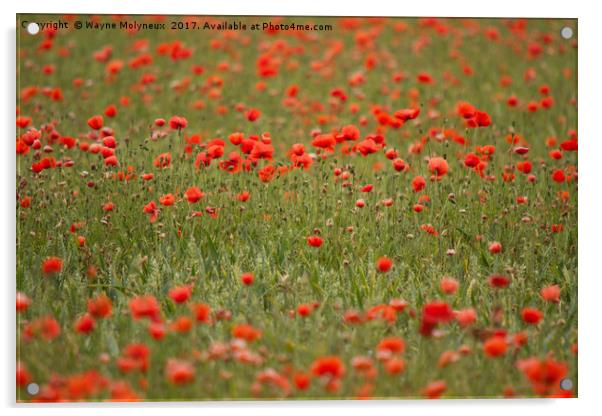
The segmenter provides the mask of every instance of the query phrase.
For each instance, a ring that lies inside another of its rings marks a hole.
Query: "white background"
[[[193,414],[241,414],[245,416],[270,414],[303,415],[342,413],[356,415],[378,412],[389,415],[406,413],[425,415],[500,415],[533,413],[549,415],[563,415],[600,414],[602,391],[602,351],[601,334],[602,276],[600,263],[602,247],[601,211],[602,177],[602,131],[600,121],[602,117],[601,62],[602,20],[594,1],[537,1],[519,0],[441,1],[427,0],[406,2],[390,0],[368,0],[353,5],[350,0],[307,0],[287,1],[249,0],[245,1],[141,0],[20,1],[2,0],[1,22],[2,49],[0,113],[4,134],[0,140],[0,165],[1,255],[0,294],[2,301],[2,329],[0,379],[0,405],[7,408],[6,414],[79,415],[110,414],[114,416],[128,414],[162,415],[177,411],[177,416]],[[578,18],[579,56],[579,131],[580,137],[579,174],[579,398],[567,400],[481,400],[342,402],[288,402],[180,403],[146,404],[27,406],[15,404],[15,188],[15,16],[16,12],[61,13],[113,13],[271,15],[341,15],[487,17],[561,17]]]

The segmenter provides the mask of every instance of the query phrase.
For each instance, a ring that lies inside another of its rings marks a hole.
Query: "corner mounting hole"
[[[33,396],[38,394],[40,390],[40,388],[38,384],[36,383],[31,383],[27,385],[27,393]]]
[[[571,27],[567,26],[562,28],[560,33],[563,38],[569,40],[567,39],[571,39],[573,36],[573,30]]]
[[[565,391],[568,391],[572,389],[573,385],[572,380],[567,378],[560,380],[560,388]]]
[[[30,22],[27,26],[26,28],[27,32],[31,35],[35,35],[40,32],[40,28],[38,24],[34,22]]]

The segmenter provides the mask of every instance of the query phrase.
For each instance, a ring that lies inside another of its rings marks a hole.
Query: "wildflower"
[[[45,259],[42,265],[42,271],[45,276],[48,276],[60,273],[63,267],[63,261],[61,258],[53,256],[54,257],[49,257]]]
[[[150,215],[149,219],[151,223],[155,222],[158,216],[159,211],[158,210],[155,202],[153,201],[150,202],[144,206],[143,211],[144,212]]]
[[[159,155],[155,158],[153,163],[155,167],[164,168],[168,168],[171,164],[172,156],[170,152],[166,152],[168,153],[163,153]]]
[[[499,336],[492,336],[484,342],[483,347],[484,352],[487,356],[492,357],[498,357],[503,355],[506,353],[508,345],[505,337]]]
[[[158,320],[160,313],[160,307],[158,302],[154,296],[150,295],[146,295],[142,296],[138,296],[130,299],[129,306],[133,319],[149,318],[154,321]]]
[[[401,159],[397,158],[393,160],[392,165],[393,163],[393,168],[398,172],[404,171],[405,170],[407,166],[405,162]]]
[[[301,372],[294,373],[293,380],[296,388],[301,391],[306,390],[310,387],[311,382],[311,378],[305,373]]]
[[[370,321],[378,319],[390,324],[394,324],[397,319],[397,310],[393,307],[389,305],[383,304],[379,304],[369,309],[366,313],[366,319]]]
[[[550,286],[543,287],[540,292],[541,297],[546,301],[550,302],[557,303],[560,301],[560,287],[557,285],[548,285]]]
[[[560,381],[565,378],[568,371],[566,364],[555,360],[552,356],[545,359],[538,359],[536,356],[516,361],[516,367],[520,370],[530,383],[535,393],[540,395],[544,395],[554,393],[558,391],[560,386]]]
[[[261,332],[250,325],[244,324],[237,324],[232,329],[232,335],[236,338],[243,339],[248,342],[252,342],[261,336]]]
[[[429,160],[428,164],[428,168],[430,172],[434,174],[437,178],[441,178],[449,171],[449,167],[447,162],[444,158],[440,157],[434,157]]]
[[[179,385],[189,383],[193,381],[195,376],[195,371],[193,366],[189,362],[175,359],[169,359],[166,364],[165,369],[165,374],[167,378],[172,384]]]
[[[173,116],[169,121],[169,125],[171,129],[176,130],[180,130],[186,128],[187,124],[187,120],[183,117],[177,116]]]
[[[473,153],[469,153],[465,156],[464,163],[467,167],[473,168],[476,167],[479,163],[480,162],[480,158],[474,154]]]
[[[149,361],[150,349],[145,344],[139,343],[129,343],[124,349],[122,356],[117,359],[117,365],[120,370],[125,373],[133,371],[137,371],[146,372],[149,366]]]
[[[403,359],[399,358],[392,358],[388,360],[387,360],[385,364],[385,368],[386,372],[390,375],[396,375],[404,372],[405,370],[405,362]]]
[[[438,380],[431,382],[427,385],[423,391],[423,394],[429,399],[437,399],[444,393],[447,388],[445,381],[441,380]]]
[[[262,182],[270,182],[274,177],[276,172],[276,168],[274,166],[270,165],[266,165],[258,171],[258,173],[259,177]]]
[[[535,308],[527,307],[528,308],[524,308],[521,312],[521,316],[524,322],[528,324],[537,324],[543,319],[543,315],[542,312]]]
[[[441,279],[440,283],[440,287],[443,292],[448,295],[456,293],[457,290],[459,286],[459,282],[455,279],[449,277],[445,277]]]
[[[95,298],[89,299],[87,304],[87,308],[88,312],[92,317],[97,318],[105,318],[110,316],[112,312],[112,302],[110,298],[103,293]]]
[[[501,275],[492,275],[488,278],[490,286],[494,288],[504,288],[508,286],[510,282],[510,280],[507,276]]]
[[[76,321],[75,326],[76,331],[83,334],[87,334],[93,331],[96,323],[94,319],[90,314],[87,313],[82,316]]]
[[[254,108],[250,108],[246,114],[247,121],[248,120],[252,122],[256,121],[261,115],[261,113],[258,109]]]
[[[18,361],[16,365],[16,382],[17,386],[24,387],[28,385],[31,379],[31,376],[27,368],[22,362]]]
[[[241,280],[244,285],[248,286],[252,285],[254,281],[254,277],[253,273],[247,272],[248,273],[243,273],[241,276]]]
[[[328,377],[332,379],[337,379],[342,377],[345,373],[346,369],[341,360],[336,356],[325,356],[315,359],[311,366],[311,371],[314,376],[319,377]]]
[[[99,130],[102,128],[103,124],[103,117],[99,115],[96,115],[88,119],[87,123],[89,127],[95,130]]]
[[[24,328],[23,335],[24,339],[29,340],[36,336],[40,336],[47,341],[51,341],[58,337],[61,332],[61,328],[59,324],[54,317],[47,315],[39,318],[35,320],[29,324]]]
[[[308,304],[299,304],[297,307],[297,313],[302,317],[306,317],[310,315],[313,309],[312,305]]]
[[[190,299],[192,293],[192,289],[193,289],[192,285],[184,285],[180,286],[176,286],[169,290],[169,296],[173,302],[179,304],[184,303]]]
[[[453,311],[447,303],[442,301],[436,301],[425,304],[422,311],[422,316],[420,330],[421,335],[429,336],[432,335],[433,331],[439,323],[446,323],[454,319]]]
[[[419,192],[425,189],[426,185],[426,180],[421,176],[416,176],[412,181],[412,187],[414,191],[415,192]]]
[[[564,171],[560,169],[555,169],[552,174],[552,178],[554,182],[561,183],[565,181],[565,175]]]
[[[240,193],[236,197],[238,201],[243,202],[247,202],[250,197],[250,192],[246,191],[244,191]]]
[[[171,325],[171,330],[172,330],[179,333],[185,333],[189,332],[192,328],[193,324],[193,321],[187,316],[180,316],[175,319],[174,320]]]
[[[314,247],[319,247],[323,244],[323,240],[321,237],[314,235],[307,237],[307,242],[309,246]]]
[[[385,273],[389,271],[392,267],[393,265],[393,261],[384,255],[383,257],[380,257],[377,261],[377,268],[380,272]]]
[[[185,192],[185,196],[188,201],[188,202],[192,204],[197,202],[206,195],[197,187],[191,187]]]
[[[194,314],[197,321],[197,322],[204,323],[210,323],[211,307],[208,305],[203,303],[194,304],[191,308]]]
[[[388,337],[382,339],[377,346],[377,351],[381,352],[385,352],[391,354],[402,354],[405,350],[405,343],[402,338],[396,337]]]
[[[395,117],[405,122],[409,120],[414,119],[420,114],[420,108],[413,108],[411,109],[404,109],[397,111],[394,113],[394,117]]]
[[[25,293],[21,292],[17,292],[16,297],[16,310],[17,312],[21,312],[26,311],[29,307],[31,303],[30,299]]]
[[[169,193],[160,197],[159,200],[160,204],[164,206],[172,206],[175,202],[175,198],[173,194]]]
[[[463,310],[454,311],[455,318],[458,322],[461,327],[466,327],[476,322],[477,317],[476,310],[473,308],[461,309]]]
[[[502,250],[502,244],[498,242],[492,242],[491,244],[490,242],[488,249],[491,254],[497,254],[501,252]]]

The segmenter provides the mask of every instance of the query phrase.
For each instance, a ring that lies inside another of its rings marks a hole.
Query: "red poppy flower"
[[[88,119],[87,123],[89,127],[95,130],[100,130],[103,126],[103,117],[99,115],[96,115]]]
[[[393,265],[393,261],[384,255],[383,257],[380,257],[377,261],[377,268],[380,272],[385,273],[389,271],[392,267]]]
[[[187,122],[186,118],[178,116],[172,116],[170,120],[169,121],[169,125],[171,129],[176,130],[180,130],[186,128],[187,124]]]
[[[232,335],[236,338],[244,339],[248,342],[252,342],[261,336],[261,332],[250,325],[244,324],[238,324],[233,327],[232,331]]]
[[[253,273],[247,272],[248,273],[243,273],[241,277],[241,280],[244,285],[248,286],[252,285],[254,281],[254,277]]]
[[[428,384],[423,391],[423,394],[429,399],[437,399],[446,391],[447,387],[446,382],[442,380],[437,380]]]
[[[94,298],[88,300],[87,307],[88,313],[92,316],[96,318],[105,318],[110,316],[112,312],[112,302],[110,298],[104,294],[102,294]]]
[[[395,170],[399,172],[404,171],[407,167],[406,162],[401,159],[397,158],[395,159],[394,159],[392,163]]]
[[[426,188],[426,180],[421,176],[416,176],[412,181],[412,187],[414,191],[415,192],[419,192]]]
[[[454,312],[455,317],[461,327],[466,327],[471,325],[476,322],[477,316],[476,310],[472,308],[468,308],[466,309],[458,310]]]
[[[483,345],[483,350],[486,355],[490,357],[498,357],[503,355],[507,352],[508,344],[505,337],[499,336],[492,336],[485,341]]]
[[[323,240],[321,237],[314,235],[307,237],[307,242],[309,246],[314,247],[319,247],[323,244]]]
[[[510,279],[506,276],[502,275],[493,275],[489,276],[489,285],[495,288],[503,288],[507,287],[510,283]]]
[[[561,291],[559,286],[557,285],[548,285],[550,286],[543,287],[540,292],[541,297],[545,300],[549,302],[558,303],[560,300],[560,295]]]
[[[464,164],[468,167],[474,168],[475,167],[479,164],[480,160],[479,157],[472,153],[470,153],[465,156]]]
[[[258,175],[261,181],[264,182],[270,182],[274,177],[276,173],[276,168],[271,165],[267,165],[258,171]]]
[[[334,135],[332,134],[321,134],[316,136],[312,142],[311,141],[312,146],[332,151],[334,148],[336,144],[336,140]]]
[[[195,203],[205,196],[205,194],[197,187],[191,187],[185,192],[185,196],[189,203]]]
[[[95,323],[96,325],[94,318],[89,314],[87,313],[82,316],[76,321],[75,326],[76,331],[83,334],[87,334],[93,331],[95,327]]]
[[[397,111],[394,113],[394,117],[395,117],[405,122],[409,120],[414,119],[420,114],[420,108],[414,108],[412,109],[404,109]]]
[[[246,191],[244,191],[240,193],[236,197],[238,201],[245,202],[250,198],[250,192]]]
[[[402,354],[405,350],[405,344],[404,340],[398,337],[388,337],[382,339],[377,346],[377,351],[381,352],[385,351],[392,354]]]
[[[179,304],[184,303],[190,299],[192,293],[192,289],[193,289],[192,285],[184,285],[182,286],[177,286],[169,290],[169,296],[172,300],[174,302]]]
[[[194,314],[197,321],[198,322],[205,323],[209,323],[210,321],[211,311],[211,307],[208,305],[203,303],[199,303],[192,306],[191,308]]]
[[[446,302],[440,301],[434,301],[424,305],[422,312],[422,316],[420,330],[421,335],[430,336],[433,331],[439,323],[446,323],[454,319],[454,314],[452,309]]]
[[[27,295],[21,292],[17,292],[16,297],[16,310],[17,312],[21,312],[26,311],[31,303],[31,301]]]
[[[175,198],[173,194],[169,193],[169,194],[164,195],[159,198],[159,203],[160,201],[161,205],[168,206],[172,206],[175,202]]]
[[[42,265],[42,270],[43,274],[47,276],[60,273],[63,267],[63,261],[61,258],[52,256],[54,257],[49,257],[45,259]]]
[[[440,287],[443,292],[444,293],[449,295],[452,294],[456,293],[457,290],[459,286],[459,282],[455,279],[449,277],[445,277],[441,279],[440,283]]]
[[[537,308],[525,307],[521,312],[521,316],[524,322],[530,324],[538,324],[543,318],[543,313],[539,310]]]
[[[17,386],[23,387],[28,385],[31,379],[31,376],[27,368],[22,362],[18,361],[16,365],[16,382]]]
[[[497,242],[491,242],[488,248],[489,252],[493,254],[497,254],[501,252],[502,251],[502,247],[501,243]]]
[[[567,376],[568,370],[566,364],[555,360],[552,356],[545,359],[539,359],[534,357],[517,361],[516,366],[524,375],[531,384],[535,394],[544,395],[559,391],[560,381]]]
[[[428,164],[428,168],[430,172],[434,174],[437,178],[444,176],[448,172],[449,168],[447,161],[441,157],[434,157],[429,160]]]
[[[325,377],[337,379],[342,377],[345,373],[346,369],[339,357],[335,356],[326,356],[318,358],[312,363],[311,367],[311,371],[314,376],[319,377]]]
[[[250,121],[253,122],[257,120],[261,115],[261,113],[258,109],[254,108],[250,108],[246,114],[246,118]]]
[[[306,317],[310,315],[313,309],[312,305],[308,304],[299,304],[297,307],[297,313],[302,317]]]
[[[193,366],[190,362],[174,359],[169,359],[166,364],[165,370],[165,374],[168,380],[173,384],[180,385],[189,383],[193,381],[195,377],[195,371]]]
[[[131,299],[130,298],[129,307],[132,315],[134,319],[147,318],[156,321],[158,320],[161,312],[159,304],[157,300],[154,296],[150,295],[146,295],[144,296],[138,296]]]
[[[310,377],[307,374],[298,372],[294,374],[293,379],[295,386],[298,390],[306,390],[310,387],[311,381]]]
[[[153,162],[154,166],[158,167],[163,168],[169,167],[171,164],[172,157],[171,153],[167,152],[169,153],[163,153],[157,156]]]
[[[561,183],[565,181],[565,175],[564,171],[560,169],[555,169],[552,174],[552,178],[554,182]]]
[[[149,214],[150,216],[150,221],[151,223],[155,221],[157,219],[158,215],[158,210],[155,202],[151,201],[143,207],[143,212]]]

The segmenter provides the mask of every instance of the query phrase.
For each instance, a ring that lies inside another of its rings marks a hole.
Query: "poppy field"
[[[577,397],[577,182],[577,20],[509,19],[17,15],[16,214],[16,398],[18,402],[324,399],[409,399]],[[22,22],[38,22],[39,33],[31,35]]]

